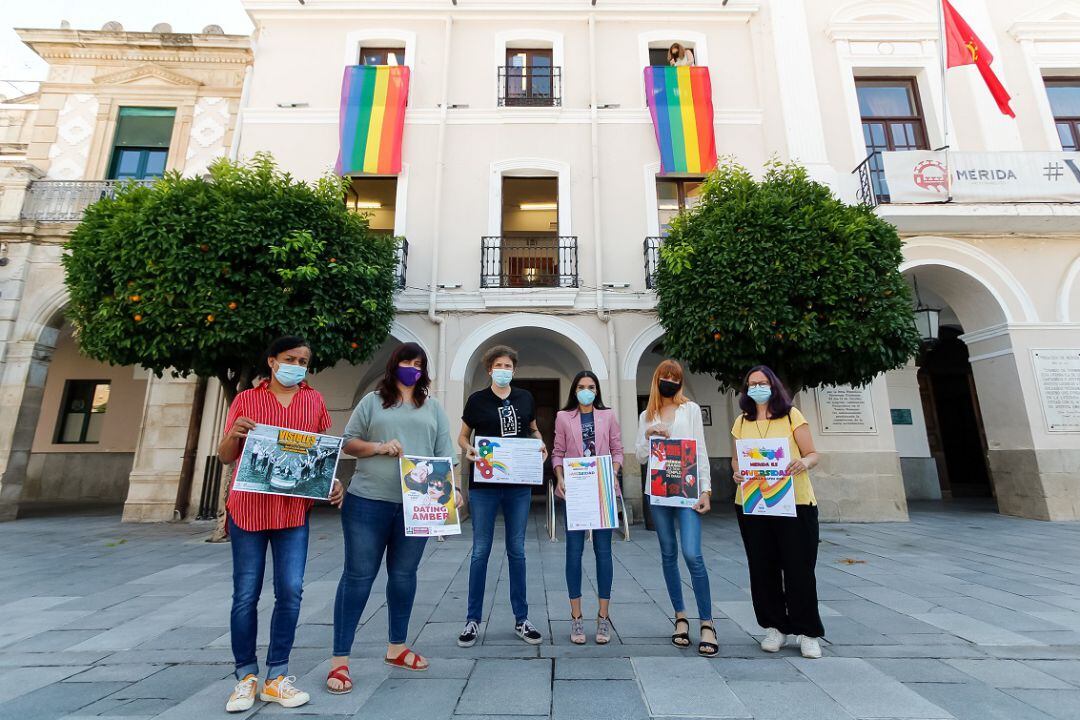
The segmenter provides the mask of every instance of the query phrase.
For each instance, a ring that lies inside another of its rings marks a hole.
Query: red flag
[[[993,56],[965,20],[955,9],[948,0],[942,0],[944,23],[944,41],[947,53],[946,68],[951,68],[973,64],[977,67],[1002,113],[1014,118],[1016,117],[1009,104],[1011,97],[990,66],[993,61]]]

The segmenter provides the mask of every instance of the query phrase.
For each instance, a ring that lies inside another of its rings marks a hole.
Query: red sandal
[[[336,695],[346,694],[352,691],[353,687],[353,683],[350,676],[348,666],[344,665],[331,670],[327,678],[327,691]],[[341,682],[343,687],[336,690],[328,686],[331,679]]]
[[[421,666],[421,662],[426,663],[427,660],[407,647],[395,658],[384,658],[385,663],[392,666],[412,671],[426,671],[430,665],[427,664]],[[406,662],[405,659],[411,652],[414,659],[410,662]]]

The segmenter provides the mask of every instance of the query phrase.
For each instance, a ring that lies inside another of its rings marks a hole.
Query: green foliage
[[[290,334],[303,336],[313,345],[313,370],[340,362],[361,363],[370,357],[387,335],[394,313],[395,240],[371,233],[364,218],[346,211],[342,180],[328,176],[308,185],[279,170],[270,155],[260,154],[247,163],[215,162],[206,179],[169,174],[149,187],[129,185],[90,206],[69,240],[63,262],[71,300],[67,314],[78,333],[82,352],[96,360],[121,365],[142,364],[160,375],[167,370],[221,379],[229,396],[263,366],[261,353],[274,337]]]
[[[738,388],[747,369],[757,364],[768,364],[794,389],[835,384],[863,385],[885,371],[903,366],[918,348],[919,336],[913,326],[911,295],[898,268],[902,260],[901,243],[894,227],[866,207],[847,205],[835,198],[828,188],[809,179],[804,168],[793,164],[769,163],[762,181],[755,180],[747,170],[728,159],[704,183],[699,205],[678,217],[663,244],[657,278],[659,318],[665,330],[664,351],[684,361],[692,371],[713,375],[724,389]]]

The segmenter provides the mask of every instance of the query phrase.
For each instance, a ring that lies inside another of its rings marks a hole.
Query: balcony
[[[858,177],[858,188],[856,192],[856,196],[859,203],[871,207],[876,207],[880,204],[890,202],[885,178],[881,152],[875,151],[865,158],[853,172]]]
[[[74,181],[40,180],[32,182],[27,191],[21,214],[22,219],[43,222],[79,222],[86,208],[102,198],[114,196],[117,189],[126,183],[135,183],[139,185],[151,185],[155,180],[134,181],[129,180]]]
[[[656,288],[656,275],[659,267],[660,257],[660,247],[664,238],[661,236],[651,236],[645,238],[643,245],[644,251],[644,263],[646,288],[651,290]]]
[[[409,246],[407,239],[403,237],[397,238],[396,259],[396,265],[395,272],[397,289],[402,290],[406,288],[408,252]]]
[[[530,66],[526,67],[508,66],[498,66],[498,106],[503,107],[561,107],[561,68],[548,66]]]
[[[579,283],[577,261],[577,238],[573,236],[486,236],[482,237],[481,272],[481,288],[577,288]]]

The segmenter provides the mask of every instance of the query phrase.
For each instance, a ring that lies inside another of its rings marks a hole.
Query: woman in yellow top
[[[785,471],[794,477],[797,517],[745,515],[742,508],[742,487],[738,489],[735,500],[738,510],[738,521],[748,561],[752,599],[757,621],[767,632],[760,646],[767,652],[778,652],[790,634],[797,634],[802,656],[809,658],[821,658],[820,638],[825,634],[818,610],[815,570],[819,537],[818,510],[808,472],[819,460],[807,422],[801,412],[792,405],[791,396],[775,373],[768,367],[760,365],[751,370],[744,379],[739,397],[740,415],[732,426],[733,439],[788,438],[792,459]],[[735,482],[739,482],[738,455],[733,441],[732,464]]]

